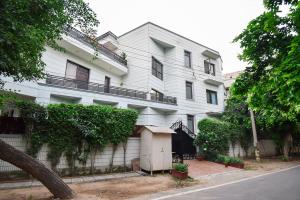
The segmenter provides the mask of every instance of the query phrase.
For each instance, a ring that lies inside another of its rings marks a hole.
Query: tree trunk
[[[124,172],[126,172],[126,155],[127,145],[127,141],[123,143],[123,162]]]
[[[289,152],[292,142],[292,137],[291,133],[287,133],[284,138],[283,150],[283,154],[285,158],[288,158],[289,156]]]
[[[55,198],[68,199],[74,198],[76,194],[68,185],[64,183],[60,177],[41,163],[28,155],[16,149],[10,145],[6,143],[0,139],[0,159],[10,163],[18,167],[31,175],[41,182],[44,186],[48,188],[51,193],[53,194]]]
[[[90,172],[93,176],[94,173],[95,167],[95,160],[97,152],[97,148],[98,148],[96,144],[93,148],[92,146],[91,155],[91,161]]]
[[[110,171],[113,172],[113,162],[116,150],[118,146],[119,145],[113,144],[112,149],[112,155],[110,163]]]

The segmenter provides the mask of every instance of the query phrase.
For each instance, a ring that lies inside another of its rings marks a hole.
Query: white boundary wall
[[[260,156],[265,157],[271,156],[275,156],[276,154],[276,147],[275,143],[271,140],[267,139],[263,140],[258,141],[258,147],[260,151]],[[245,151],[241,146],[239,143],[235,144],[234,149],[230,143],[230,145],[228,153],[229,156],[234,156],[245,157],[246,155]],[[249,146],[251,147],[248,150],[248,156],[253,156],[254,154],[254,150],[253,146]]]
[[[127,143],[126,158],[126,166],[131,167],[131,161],[136,158],[139,158],[140,146],[140,138],[129,138]],[[112,146],[108,145],[102,152],[98,152],[96,156],[95,163],[95,168],[104,171],[108,169],[112,154]],[[0,134],[0,139],[20,150],[25,151],[26,142],[22,135],[18,135]],[[115,153],[114,160],[114,166],[123,166],[123,156],[124,156],[122,143],[118,147]],[[50,168],[50,164],[47,160],[47,154],[48,150],[47,146],[43,146],[36,158]],[[0,160],[0,172],[22,171],[22,170],[4,161]],[[58,170],[63,169],[67,169],[68,165],[66,160],[64,156],[62,156],[60,161],[57,167]],[[86,166],[88,170],[90,166],[90,161],[88,158]],[[83,167],[83,166],[76,162],[76,167]]]

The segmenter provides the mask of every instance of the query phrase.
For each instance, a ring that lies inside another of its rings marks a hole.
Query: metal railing
[[[68,27],[66,30],[68,35],[77,40],[92,48],[96,48],[100,53],[102,53],[110,58],[123,65],[127,67],[127,60],[122,57],[119,55],[113,52],[101,44],[97,42],[98,41],[92,39],[85,34],[72,27]]]
[[[157,95],[153,93],[151,93],[151,101],[162,102],[160,103],[175,104],[176,106],[177,102],[177,98],[175,97],[168,96],[164,95],[160,97],[157,97]]]
[[[170,128],[174,130],[179,129],[183,130],[184,132],[192,138],[195,139],[196,137],[195,133],[192,131],[186,126],[185,126],[181,120],[179,120],[172,124],[172,126]]]
[[[146,92],[139,91],[125,88],[112,86],[108,87],[106,85],[97,83],[81,81],[79,80],[63,77],[51,75],[48,74],[46,77],[46,84],[58,86],[68,88],[72,88],[85,90],[102,93],[106,93],[121,96],[129,97],[146,100],[147,98]]]

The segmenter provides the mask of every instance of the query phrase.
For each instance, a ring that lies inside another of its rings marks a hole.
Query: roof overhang
[[[219,58],[221,56],[219,54],[213,51],[209,50],[205,50],[202,52],[202,56],[203,55],[207,57],[215,60]]]
[[[162,41],[153,37],[150,37],[152,40],[163,48],[168,48],[166,49],[170,48],[174,48],[175,46],[164,41]]]
[[[223,84],[223,82],[219,81],[216,80],[211,78],[208,78],[204,80],[204,82],[211,85],[218,86]]]

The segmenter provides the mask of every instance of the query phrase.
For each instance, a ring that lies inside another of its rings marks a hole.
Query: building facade
[[[57,51],[47,46],[42,58],[46,65],[45,68],[46,78],[42,80],[18,83],[9,78],[4,78],[5,84],[4,88],[14,90],[25,97],[30,98],[43,105],[54,103],[104,104],[124,108],[136,109],[139,113],[137,125],[172,126],[175,122],[182,121],[192,133],[196,132],[197,122],[212,112],[222,112],[224,107],[224,91],[222,75],[222,61],[219,53],[214,50],[152,23],[148,22],[118,37],[112,33],[108,32],[98,37],[97,54],[95,48],[84,34],[71,27],[58,43],[61,47],[65,48],[65,52]]]
[[[224,100],[226,101],[229,97],[230,93],[230,88],[231,86],[239,75],[243,73],[245,71],[235,71],[237,72],[233,72],[224,74],[224,82],[225,92],[225,96]]]

